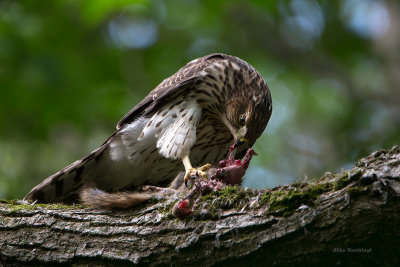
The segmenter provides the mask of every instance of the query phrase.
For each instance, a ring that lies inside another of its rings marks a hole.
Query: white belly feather
[[[170,111],[174,113],[176,109],[177,117],[174,122],[163,129],[157,141],[157,147],[161,155],[167,158],[176,159],[181,159],[183,155],[188,155],[192,146],[193,146],[196,141],[196,133],[197,125],[201,117],[202,112],[200,107],[196,103],[192,103],[188,102],[186,108],[182,111],[178,111],[183,109],[178,106]]]
[[[109,157],[103,160],[110,160],[109,164],[104,165],[111,169],[101,170],[95,176],[104,178],[100,179],[96,179],[97,186],[107,188],[111,187],[115,189],[133,185],[134,186],[146,183],[151,181],[152,177],[160,179],[160,173],[164,173],[173,171],[177,172],[182,169],[183,165],[180,159],[182,155],[190,153],[190,148],[196,143],[196,127],[201,117],[201,109],[196,102],[181,101],[178,99],[149,118],[140,118],[136,120],[131,124],[125,126],[112,141],[109,146]],[[106,172],[112,174],[112,179],[105,177]]]

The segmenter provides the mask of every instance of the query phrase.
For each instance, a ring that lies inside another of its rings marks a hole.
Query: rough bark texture
[[[400,147],[394,147],[388,151],[380,150],[359,161],[353,169],[336,174],[328,173],[315,182],[297,182],[289,185],[263,191],[229,187],[204,197],[192,216],[184,220],[173,218],[170,211],[177,198],[151,203],[134,210],[111,212],[77,207],[54,205],[21,205],[4,201],[0,206],[0,265],[39,265],[60,263],[82,265],[121,265],[133,263],[147,265],[183,265],[194,264],[202,266],[217,264],[234,266],[253,265],[341,264],[372,265],[394,265],[399,261],[400,247]]]

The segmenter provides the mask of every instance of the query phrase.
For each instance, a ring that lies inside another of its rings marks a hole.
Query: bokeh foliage
[[[260,156],[255,157],[247,174],[245,185],[260,188],[288,182],[305,175],[311,177],[346,167],[359,157],[381,147],[387,148],[399,142],[400,116],[400,39],[399,24],[400,4],[396,1],[359,0],[327,1],[300,0],[282,1],[242,1],[158,0],[154,1],[102,0],[60,0],[56,1],[0,1],[0,198],[21,198],[33,186],[46,177],[94,149],[112,133],[118,120],[159,83],[192,59],[214,52],[222,52],[235,55],[247,61],[260,71],[271,88],[274,108],[269,127],[254,147]]]

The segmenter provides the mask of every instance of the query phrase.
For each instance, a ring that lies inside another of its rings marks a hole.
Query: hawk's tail
[[[82,159],[76,161],[67,167],[47,178],[41,183],[33,188],[24,198],[25,201],[33,201],[41,203],[53,203],[57,202],[74,203],[78,203],[78,194],[84,184],[90,184],[89,178],[89,174],[94,167],[96,163],[102,156],[104,150],[107,144],[105,144]]]

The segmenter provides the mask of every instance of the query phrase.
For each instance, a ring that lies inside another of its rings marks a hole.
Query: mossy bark
[[[143,265],[197,265],[206,266],[217,264],[236,266],[249,265],[263,266],[268,265],[326,264],[391,265],[398,263],[400,255],[400,146],[387,151],[380,150],[359,161],[353,169],[336,174],[327,173],[315,182],[299,182],[266,190],[254,190],[232,187],[204,196],[192,216],[183,221],[172,217],[171,210],[176,198],[172,197],[166,200],[148,204],[136,209],[115,212],[56,205],[20,205],[14,202],[3,201],[0,205],[0,265],[37,265],[62,263],[80,265],[128,265],[133,263]]]

